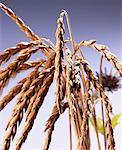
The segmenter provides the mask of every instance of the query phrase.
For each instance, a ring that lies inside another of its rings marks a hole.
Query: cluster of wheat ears
[[[0,3],[0,7],[18,26],[27,36],[30,40],[30,42],[22,42],[13,47],[7,49],[0,54],[0,65],[6,63],[13,55],[18,54],[12,62],[10,62],[6,68],[0,70],[0,91],[9,83],[10,79],[18,73],[25,71],[33,67],[33,71],[28,74],[28,76],[19,81],[17,85],[12,88],[0,101],[0,112],[6,107],[8,103],[12,101],[14,97],[18,95],[16,104],[13,109],[12,114],[7,124],[6,129],[6,134],[2,146],[2,150],[9,150],[11,141],[14,139],[18,128],[25,114],[26,118],[22,133],[17,141],[15,149],[20,150],[22,145],[27,138],[29,133],[32,128],[37,115],[41,107],[48,92],[49,88],[54,80],[55,86],[55,103],[52,109],[52,113],[47,121],[45,129],[46,137],[44,141],[43,150],[48,150],[50,144],[52,135],[54,128],[56,122],[62,113],[67,109],[69,110],[69,118],[70,150],[72,150],[72,126],[74,129],[77,140],[77,150],[90,150],[89,118],[92,117],[94,121],[95,126],[95,130],[98,143],[98,149],[101,150],[100,143],[98,133],[96,120],[95,105],[96,100],[94,97],[94,91],[97,91],[98,95],[97,97],[101,102],[103,107],[104,119],[103,125],[104,129],[105,148],[109,150],[115,150],[115,144],[110,116],[112,112],[112,107],[110,101],[103,88],[101,83],[101,79],[98,79],[82,54],[81,47],[90,47],[94,50],[101,54],[101,58],[104,58],[108,61],[113,64],[113,66],[118,72],[122,77],[122,64],[115,55],[111,53],[105,45],[97,44],[95,40],[85,41],[84,40],[77,44],[73,38],[73,37],[71,28],[67,12],[64,10],[62,10],[57,20],[56,39],[56,44],[54,44],[48,39],[37,36],[12,10],[7,7],[2,3]],[[46,59],[39,59],[36,61],[28,61],[31,55],[39,51],[45,54]],[[63,21],[64,17],[65,17],[68,28],[69,34],[69,38],[65,38],[65,29]],[[71,43],[71,48],[69,49],[67,43]],[[38,69],[42,68],[41,71]]]

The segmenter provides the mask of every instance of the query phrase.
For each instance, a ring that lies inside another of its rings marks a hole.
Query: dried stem
[[[101,150],[100,142],[99,137],[98,130],[97,121],[96,117],[97,119],[95,108],[94,106],[92,116],[94,121],[94,125],[96,134],[98,145],[98,150]],[[94,103],[93,90],[92,92],[91,101],[93,105]]]
[[[69,35],[70,39],[73,52],[75,52],[75,43],[73,37],[72,31],[69,19],[68,13],[64,10],[63,9],[64,14],[65,14],[68,27],[69,33]]]
[[[69,130],[70,142],[70,150],[72,150],[72,130],[71,119],[70,110],[68,110],[69,122]]]
[[[104,142],[105,150],[107,150],[106,136],[105,128],[105,124],[104,113],[104,109],[103,102],[101,100],[101,104],[102,116],[103,128],[104,138]],[[100,76],[99,81],[102,86],[102,68],[103,56],[101,56],[100,63]]]

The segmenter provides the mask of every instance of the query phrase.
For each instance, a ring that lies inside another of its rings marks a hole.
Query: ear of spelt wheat
[[[21,90],[24,83],[26,82],[27,78],[27,77],[18,82],[18,84],[11,89],[8,93],[8,94],[3,97],[0,101],[0,112],[3,108],[4,110],[4,108],[16,95],[20,93]],[[43,63],[46,61],[42,59],[41,60],[29,62],[26,62],[21,65],[20,68],[18,68],[17,72],[20,73],[18,72],[24,71],[32,67],[35,67],[43,65]]]
[[[26,138],[27,138],[28,134],[32,127],[34,123],[34,121],[38,113],[39,109],[43,103],[44,99],[46,95],[53,80],[53,73],[50,74],[52,75],[48,75],[50,76],[46,78],[37,95],[37,97],[32,107],[32,109],[29,115],[27,121],[26,119],[25,125],[24,127],[21,135],[17,142],[16,147],[17,150],[20,150],[21,147],[23,142],[25,142]]]
[[[82,46],[86,46],[91,47],[97,51],[98,52],[102,54],[108,61],[112,63],[119,73],[121,77],[122,75],[122,64],[118,59],[113,53],[109,52],[107,46],[103,45],[97,44],[95,40],[91,40],[89,41],[82,41],[77,45],[77,49],[78,49]]]
[[[111,123],[110,113],[112,112],[112,107],[110,103],[109,99],[106,95],[101,85],[94,74],[93,73],[92,69],[90,68],[88,64],[83,58],[84,57],[80,58],[80,60],[82,64],[84,67],[84,69],[87,75],[89,75],[89,78],[92,83],[94,87],[98,92],[100,97],[102,98],[103,103],[105,107],[106,114],[106,118],[107,128],[106,127],[107,131],[106,129],[107,140],[108,146],[108,150],[112,149],[113,150],[115,149],[115,144],[114,140],[113,131]]]
[[[0,90],[1,90],[6,86],[13,74],[15,75],[16,71],[20,65],[21,65],[30,58],[32,54],[38,51],[38,49],[31,50],[30,48],[29,50],[27,49],[25,50],[24,50],[19,54],[20,55],[16,57],[13,61],[13,62],[8,65],[5,69],[1,70],[0,71],[1,72],[0,75]]]
[[[44,131],[46,132],[46,136],[44,141],[43,150],[48,150],[49,146],[51,141],[52,133],[54,129],[55,122],[57,121],[60,116],[60,114],[59,110],[57,106],[57,104],[55,104],[52,110],[52,111],[51,115],[47,121],[46,126]],[[65,95],[66,83],[65,76],[61,75],[64,77],[62,77],[64,82],[63,83],[62,87],[63,97],[61,102],[62,104],[62,114],[68,106],[68,103],[64,102],[66,103],[62,102],[64,99]]]
[[[78,150],[81,149],[90,149],[89,137],[86,136],[88,136],[89,124],[89,119],[88,121],[89,117],[89,111],[90,113],[89,105],[89,101],[91,101],[90,85],[89,77],[88,75],[87,78],[88,81],[87,82],[86,89],[84,95],[84,107],[83,114],[83,118],[80,130],[81,130],[81,133],[77,147]]]
[[[36,40],[41,39],[34,33],[33,32],[23,21],[23,20],[18,17],[12,10],[7,7],[2,3],[0,3],[0,8],[14,21],[19,27],[27,36],[28,37],[32,40]]]
[[[8,149],[9,148],[11,139],[13,140],[14,137],[16,133],[17,129],[17,123],[20,124],[23,117],[24,109],[25,108],[27,107],[27,102],[28,98],[26,94],[26,91],[29,89],[30,85],[34,78],[38,77],[39,74],[38,69],[37,67],[33,72],[31,72],[29,76],[26,79],[26,80],[23,85],[21,89],[21,91],[14,109],[13,108],[13,112],[8,122],[7,127],[6,126],[7,131],[6,135],[4,139],[2,148],[4,149]]]
[[[40,85],[38,91],[36,91],[34,90],[31,95],[31,97],[34,96],[34,92],[36,94],[37,92],[37,94],[33,99],[32,98],[33,102],[29,104],[31,104],[31,107],[28,107],[27,109],[28,115],[27,113],[25,127],[23,130],[23,133],[19,140],[18,141],[16,148],[16,149],[20,149],[20,148],[22,144],[26,139],[28,134],[32,127],[35,119],[38,113],[38,111],[42,104],[45,96],[44,97],[46,91],[48,92],[49,87],[52,82],[53,78],[53,70],[51,69],[54,69],[53,64],[54,66],[55,53],[52,53],[50,57],[47,62],[46,62],[42,72],[39,76],[40,77],[34,80],[36,81],[33,81],[31,85],[36,85],[35,87],[40,84]],[[35,108],[34,109],[33,111],[33,106],[34,107],[37,107]],[[41,80],[41,81],[39,84],[39,80]],[[44,84],[43,82],[44,80]],[[42,100],[41,98],[42,96]],[[41,100],[41,104],[40,102]]]
[[[3,97],[0,101],[0,112],[3,108],[4,109],[5,106],[12,100],[13,100],[13,99],[16,95],[20,93],[21,90],[23,85],[26,81],[27,78],[26,78],[22,79],[22,80],[18,82],[18,84],[11,89],[8,93],[8,94]]]
[[[0,1],[0,8],[14,21],[18,26],[26,35],[26,36],[32,40],[32,41],[39,40],[43,43],[44,47],[46,44],[42,41],[48,41],[48,42],[50,41],[45,38],[42,38],[35,34],[29,27],[29,26],[26,25],[23,20],[16,15],[11,9],[7,7],[2,3]],[[49,52],[48,54],[47,49],[46,49],[42,51],[44,52],[44,54],[49,57]],[[49,46],[50,50],[53,51],[54,51],[52,47]]]
[[[23,50],[28,48],[28,49],[33,47],[34,46],[39,46],[40,45],[40,47],[42,46],[40,44],[42,43],[40,40],[36,40],[38,41],[24,42],[19,43],[14,47],[12,47],[5,50],[0,54],[0,65],[7,62],[12,56],[22,51]],[[45,46],[42,47],[43,49],[44,47]]]
[[[78,121],[78,116],[76,111],[76,107],[74,101],[74,96],[72,92],[71,87],[73,86],[73,82],[71,76],[72,76],[73,68],[73,64],[71,51],[67,48],[66,49],[66,97],[69,107],[71,117],[73,125],[76,135],[77,139],[79,139],[80,135],[80,129]]]
[[[56,103],[53,107],[51,114],[51,115],[47,121],[46,126],[44,131],[46,132],[46,136],[44,141],[43,150],[48,150],[49,148],[50,143],[51,141],[52,133],[54,129],[54,126],[56,122],[60,116],[61,114],[60,115],[59,111],[57,107],[57,105]],[[68,103],[66,102],[62,104],[62,113],[65,111],[68,106]]]
[[[47,61],[43,59],[39,59],[36,61],[28,61],[24,63],[21,65],[20,66],[17,70],[17,73],[19,73],[23,71],[25,71],[31,68],[35,67],[39,65],[40,67],[44,67],[44,63]]]
[[[62,66],[63,55],[64,41],[64,29],[63,18],[64,14],[63,11],[60,15],[60,16],[57,21],[56,39],[56,49],[55,64],[55,72],[54,76],[55,84],[55,93],[57,106],[59,110],[60,114],[62,112],[61,107],[61,102],[63,97],[62,88],[62,69],[63,71]]]

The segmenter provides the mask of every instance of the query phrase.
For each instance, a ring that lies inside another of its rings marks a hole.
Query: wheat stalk
[[[102,87],[102,86],[97,79],[97,78],[94,74],[92,68],[89,66],[87,61],[82,57],[78,57],[78,60],[80,60],[82,64],[87,75],[91,74],[90,75],[90,79],[95,89],[98,91],[99,95],[102,99],[101,99],[105,105],[107,105],[109,112],[110,113],[112,113],[112,107],[110,103],[109,99],[106,95]]]
[[[14,77],[15,78],[18,72],[19,73],[20,73],[34,67],[40,66],[38,67],[44,67],[44,64],[46,60],[40,59],[41,60],[34,61],[30,61],[26,62],[19,66],[16,70],[16,72],[13,72],[12,77]]]
[[[102,118],[103,127],[104,137],[104,142],[105,150],[107,149],[106,140],[105,126],[104,112],[104,108],[103,103],[101,100],[101,104]],[[100,76],[99,81],[101,85],[102,83],[102,68],[103,56],[101,56],[100,61]]]
[[[30,74],[27,78],[26,76],[26,81],[23,86],[20,94],[18,100],[17,104],[21,107],[23,107],[25,105],[26,101],[26,99],[27,99],[33,95],[33,94],[36,89],[38,85],[42,84],[42,82],[47,75],[46,76],[46,72],[45,67],[43,70],[45,71],[43,71],[39,74],[38,70],[41,64],[41,61],[40,64],[36,66],[34,71],[30,73]],[[49,70],[48,69],[47,74],[49,74]],[[47,62],[48,64],[48,61]],[[17,106],[16,107],[17,109]],[[18,109],[17,110],[18,112]]]
[[[34,103],[31,111],[29,115],[27,121],[26,119],[25,125],[24,127],[21,135],[17,142],[16,146],[16,150],[20,150],[21,147],[23,142],[25,141],[28,135],[28,134],[32,127],[34,123],[34,121],[38,113],[38,111],[41,106],[46,95],[53,80],[53,74],[52,72],[50,76],[49,74],[49,78],[48,76],[43,83],[43,85],[42,85],[40,90],[39,91],[37,95],[36,101]]]
[[[106,108],[105,107],[106,115],[106,135],[108,147],[108,150],[115,150],[115,142],[114,138],[112,125],[111,120],[108,109]]]
[[[51,114],[51,115],[47,121],[46,126],[44,131],[46,132],[46,136],[44,141],[43,150],[48,150],[49,148],[50,143],[51,141],[52,133],[54,129],[54,126],[56,122],[59,118],[61,114],[60,115],[59,111],[57,107],[57,105],[56,103],[53,107]],[[66,103],[62,104],[62,113],[65,111],[68,106],[68,105],[67,101]]]
[[[33,93],[32,96],[33,96],[31,101],[27,109],[26,118],[27,121],[28,119],[28,118],[31,112],[31,110],[35,102],[38,95],[40,89],[43,84],[43,82],[51,73],[52,70],[53,72],[54,67],[50,67],[52,68],[48,68],[47,71],[45,70],[41,72],[38,78],[33,81],[31,85],[31,89],[33,89],[28,93]]]
[[[82,46],[90,47],[100,53],[117,69],[122,77],[122,64],[115,55],[110,52],[107,47],[103,45],[97,44],[95,40],[85,41],[81,41],[78,45],[74,40],[68,14],[65,10],[62,10],[59,17],[57,21],[56,39],[56,43],[55,45],[48,39],[40,37],[33,32],[13,11],[0,2],[0,7],[18,26],[26,35],[26,36],[30,38],[31,42],[22,42],[18,44],[14,47],[9,48],[0,54],[0,65],[5,63],[15,54],[19,53],[11,63],[4,69],[0,69],[0,91],[5,87],[12,77],[21,72],[31,68],[35,69],[25,78],[18,82],[18,84],[11,89],[0,101],[0,110],[2,110],[14,97],[18,95],[17,101],[7,125],[5,139],[4,137],[2,148],[4,150],[8,150],[10,146],[11,140],[13,140],[16,134],[18,126],[23,118],[24,113],[26,114],[26,118],[24,127],[21,135],[17,142],[15,149],[20,150],[23,143],[26,139],[33,125],[39,110],[43,103],[46,95],[53,80],[55,81],[55,91],[56,101],[51,113],[51,115],[47,121],[45,129],[46,135],[45,142],[44,140],[43,150],[48,150],[51,141],[54,128],[56,122],[60,116],[66,109],[68,106],[69,110],[70,136],[70,150],[72,150],[72,142],[71,123],[72,123],[76,134],[77,142],[77,150],[90,150],[89,123],[89,116],[92,111],[92,107],[94,112],[94,120],[96,133],[98,138],[98,134],[96,120],[95,110],[94,108],[95,104],[93,100],[93,92],[91,96],[91,92],[93,88],[98,92],[100,98],[103,103],[105,108],[106,124],[106,138],[107,142],[108,150],[115,150],[115,145],[113,131],[111,123],[110,113],[112,113],[112,107],[108,97],[107,97],[101,84],[94,74],[88,63],[85,59],[81,51],[81,57],[77,56],[76,53]],[[38,50],[42,51],[48,59],[46,60],[42,59],[30,61],[28,61],[32,54],[37,52]],[[64,37],[65,30],[63,20],[65,15],[66,19],[66,23],[68,28],[70,40],[65,40]],[[71,52],[67,47],[67,42],[70,41],[71,43],[73,54]],[[67,102],[64,101],[65,93]],[[100,144],[98,139],[98,145],[100,150]],[[64,54],[63,50],[66,50],[66,53]],[[40,73],[40,67],[43,67]],[[85,71],[86,77],[84,74]]]
[[[0,101],[0,112],[3,108],[4,110],[4,108],[16,95],[20,93],[21,90],[24,83],[25,83],[27,78],[26,78],[22,79],[22,80],[18,82],[18,84],[11,89],[8,93],[8,94],[5,95]]]
[[[8,93],[8,94],[3,97],[0,101],[0,112],[3,108],[4,109],[5,106],[19,93],[20,93],[22,87],[24,83],[25,81],[26,83],[27,78],[28,77],[25,78],[18,82],[18,84],[11,89]],[[43,63],[46,61],[42,59],[43,60],[34,61],[30,62],[26,62],[21,65],[16,72],[18,73],[22,71],[24,71],[32,67],[35,67],[43,65]]]
[[[27,120],[32,108],[37,96],[40,86],[37,88],[36,89],[34,94],[30,99],[30,101],[27,108],[26,113],[26,120]]]
[[[25,107],[26,108],[28,104],[27,104],[28,102],[27,101],[29,98],[29,93],[27,96],[27,93],[26,93],[30,86],[30,85],[34,78],[38,77],[39,73],[38,68],[40,67],[36,68],[34,68],[36,69],[32,72],[30,74],[26,79],[25,83],[23,85],[19,96],[17,102],[17,104],[16,104],[10,119],[9,120],[7,126],[7,132],[5,138],[3,142],[3,147],[2,145],[3,150],[5,150],[9,148],[11,139],[13,139],[16,133],[17,127],[17,121],[20,124],[23,117],[23,112]]]
[[[105,107],[106,115],[106,126],[107,126],[106,130],[107,140],[108,146],[108,150],[112,149],[113,150],[115,149],[115,144],[114,140],[113,131],[111,123],[110,114],[112,111],[112,107],[109,100],[104,91],[102,87],[98,81],[96,77],[93,73],[92,69],[90,68],[88,64],[83,58],[84,57],[78,59],[81,61],[81,62],[87,75],[89,75],[89,78],[92,83],[94,87],[98,92],[100,97],[103,98],[100,100],[102,100]]]
[[[19,52],[23,49],[29,48],[31,46],[30,43],[28,44],[24,42],[18,44],[14,47],[12,47],[5,50],[0,54],[0,65],[3,63],[7,62],[11,57],[12,56]]]
[[[52,53],[50,57],[47,62],[46,62],[42,72],[40,73],[38,78],[37,78],[32,82],[30,86],[30,90],[27,91],[27,94],[29,94],[28,97],[34,97],[31,99],[32,101],[27,109],[26,121],[27,125],[29,123],[27,123],[30,118],[29,118],[33,112],[32,109],[34,105],[35,107],[35,103],[37,102],[38,99],[39,101],[39,93],[42,94],[40,93],[41,91],[45,92],[44,91],[40,89],[42,87],[47,88],[44,86],[45,81],[46,83],[47,81],[51,84],[53,76],[51,74],[50,76],[51,70],[52,72],[54,68],[53,65],[54,65],[55,53]],[[23,144],[21,143],[22,141],[20,140],[18,141],[21,141],[17,147],[18,147],[19,150],[19,145]],[[33,118],[35,116],[32,116],[31,120],[32,119],[34,121],[35,118]],[[36,117],[37,113],[35,112],[36,113],[35,117]],[[26,135],[25,139],[27,137]],[[38,104],[37,107],[39,106]],[[44,89],[46,90],[48,89]],[[23,140],[23,138],[21,139]],[[43,82],[44,80],[44,83]],[[26,127],[26,124],[25,125]]]
[[[33,93],[29,104],[26,112],[26,120],[28,120],[28,116],[30,115],[32,107],[33,107],[34,103],[35,102],[39,91],[42,85],[44,80],[50,75],[51,71],[53,71],[54,67],[50,67],[52,68],[48,68],[46,71],[45,69],[40,73],[39,77],[32,82],[31,87],[33,90],[34,95]]]
[[[0,3],[0,8],[14,21],[19,27],[27,36],[28,37],[32,40],[36,40],[41,39],[34,33],[33,32],[23,21],[23,20],[18,17],[12,10],[7,7],[2,3]]]
[[[91,40],[89,41],[81,41],[77,46],[76,50],[77,50],[82,46],[92,47],[94,49],[98,52],[102,54],[108,61],[112,63],[122,77],[122,64],[118,59],[113,53],[109,52],[107,46],[103,45],[97,44],[95,40]]]
[[[1,72],[0,77],[0,90],[2,90],[6,85],[9,81],[13,74],[15,75],[16,71],[20,65],[21,65],[30,58],[30,56],[34,53],[38,51],[38,49],[31,50],[25,49],[27,50],[23,50],[19,55],[20,56],[18,56],[14,59],[12,63],[11,63],[4,69],[0,71]]]
[[[14,55],[22,51],[23,50],[28,48],[28,49],[33,47],[34,46],[41,46],[39,47],[43,49],[47,47],[45,46],[40,44],[43,43],[39,40],[35,40],[37,41],[25,42],[18,43],[15,47],[13,47],[9,48],[3,51],[0,55],[0,65],[3,63],[5,63]]]
[[[64,12],[63,12],[59,14],[61,15],[60,16],[57,21],[56,39],[56,49],[55,64],[55,71],[54,75],[55,83],[55,93],[57,106],[59,110],[59,114],[60,113],[62,112],[61,107],[61,102],[63,97],[62,88],[62,76],[61,78],[62,70],[62,62],[63,56],[64,40],[64,27],[63,20]]]
[[[39,47],[42,51],[46,51],[43,53],[46,53],[46,55],[50,55],[49,54],[51,50],[50,46],[42,44],[41,40],[37,40],[35,41],[27,42],[23,42],[19,43],[14,47],[9,48],[3,51],[0,55],[0,65],[7,62],[11,57],[19,52],[23,51],[22,50],[31,48],[35,46],[39,46]]]
[[[28,37],[33,41],[38,40],[40,40],[44,46],[47,45],[43,42],[46,41],[49,43],[52,43],[50,44],[53,45],[52,42],[50,42],[50,40],[45,39],[47,38],[42,38],[37,35],[24,23],[22,19],[17,16],[11,9],[7,7],[2,3],[0,1],[0,8],[14,21],[19,27],[26,35]],[[49,53],[45,50],[43,50],[44,54],[47,56],[49,56]],[[49,46],[50,50],[53,51],[54,51],[54,46],[53,48]]]
[[[41,59],[39,59],[35,61],[28,61],[24,63],[21,65],[20,66],[17,70],[17,73],[19,73],[23,71],[25,71],[31,68],[35,67],[39,65],[40,67],[44,67],[44,65],[46,61],[47,60]]]
[[[72,121],[75,131],[77,139],[79,139],[80,135],[80,130],[78,122],[77,114],[74,102],[74,97],[72,96],[74,96],[71,92],[71,86],[73,85],[72,78],[71,79],[72,74],[73,64],[72,57],[71,53],[67,47],[66,49],[66,97],[69,107],[71,117]]]
[[[94,106],[92,116],[93,118],[95,129],[97,140],[98,146],[98,150],[101,150],[100,139],[99,140],[98,128],[97,119],[95,118],[97,118],[96,114],[96,110]],[[93,106],[94,104],[95,99],[93,95],[93,91],[92,89],[92,93],[91,100]],[[106,150],[106,149],[105,148],[105,150]]]
[[[75,110],[76,108],[75,113],[75,118],[78,118],[74,120],[77,120],[76,125],[79,131],[78,130],[79,134],[79,137],[78,141],[79,140],[82,133],[81,128],[80,130],[83,121],[83,117],[82,112],[85,110],[83,110],[81,105],[81,108],[79,104],[81,104],[82,99],[80,99],[79,94],[80,90],[81,92],[81,87],[80,78],[81,80],[80,75],[80,62],[78,61],[74,60],[73,64],[73,68],[71,77],[73,85],[72,83],[71,88],[71,92],[72,92],[71,94],[73,95],[71,95],[74,102]],[[86,149],[85,144],[85,143],[82,144],[84,145],[76,148],[79,149],[83,148],[84,150]],[[75,59],[75,55],[74,58]]]
[[[44,78],[45,80],[48,74],[49,74],[49,70],[48,69],[47,74],[46,76],[46,71],[44,70],[40,75],[39,74],[38,72],[36,74],[36,70],[37,72],[39,70],[36,68],[37,69],[33,71],[27,79],[27,80],[24,85],[19,97],[19,98],[15,107],[13,111],[13,113],[8,123],[7,128],[8,129],[7,132],[6,136],[3,143],[3,149],[8,149],[9,147],[6,147],[9,145],[10,146],[10,141],[11,137],[13,139],[16,133],[17,127],[17,122],[19,122],[19,125],[23,117],[23,111],[24,107],[26,110],[28,107],[29,102],[29,98],[33,96],[34,94],[35,92],[36,94],[37,87],[38,85],[38,89],[39,91],[39,87],[42,85]],[[33,82],[32,81],[33,79],[33,75],[37,80],[38,76],[36,76],[39,75],[39,76],[39,78],[40,78],[38,82],[35,82],[35,79]],[[40,81],[41,79],[41,83]],[[30,83],[32,82],[32,84]]]
[[[46,132],[46,136],[44,141],[43,150],[48,150],[49,146],[51,141],[52,133],[54,129],[55,122],[57,121],[60,116],[60,114],[59,110],[57,106],[57,105],[56,103],[53,107],[51,114],[51,115],[47,121],[46,126],[44,131]],[[62,102],[65,96],[66,83],[65,76],[62,75],[63,81],[64,81],[62,85],[62,87],[63,97],[61,102],[62,106],[62,114],[68,106],[68,103],[64,102]]]
[[[89,133],[87,133],[89,128],[88,121],[90,109],[89,108],[89,101],[91,101],[90,85],[89,77],[87,76],[88,79],[86,89],[84,90],[86,90],[84,94],[84,103],[83,118],[81,126],[81,127],[80,131],[81,129],[81,134],[79,139],[79,143],[78,144],[77,149],[87,149],[85,150],[90,149],[90,147],[88,141],[87,134]]]

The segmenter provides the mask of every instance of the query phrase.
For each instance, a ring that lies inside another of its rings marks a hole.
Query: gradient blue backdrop
[[[117,57],[122,61],[121,44],[121,27],[122,23],[121,6],[121,1],[117,0],[2,0],[6,5],[15,11],[17,15],[21,17],[25,22],[25,23],[31,27],[34,32],[40,36],[49,38],[53,42],[55,43],[56,20],[58,16],[61,9],[65,9],[69,14],[70,20],[72,27],[74,38],[76,42],[80,42],[82,40],[86,40],[95,39],[99,43],[104,44],[109,46],[110,51],[117,55]],[[29,134],[28,138],[24,145],[22,146],[22,150],[30,149],[31,150],[37,150],[41,149],[43,143],[44,135],[44,126],[49,115],[52,107],[55,100],[53,92],[54,85],[52,85],[44,103],[44,104],[40,110],[35,122],[33,129]],[[1,11],[0,12],[0,52],[9,47],[13,46],[19,42],[25,41],[29,41],[23,32],[21,32],[14,22]],[[69,150],[68,120],[68,115],[66,111],[61,117],[56,124],[55,129],[50,147],[50,150]],[[0,113],[0,146],[5,133],[5,125],[7,122],[7,120],[10,116],[12,108],[15,104],[16,99]],[[97,71],[99,68],[99,63],[98,63],[100,56],[98,53],[91,49],[85,48],[83,52],[87,60],[89,61],[91,66]],[[121,109],[121,90],[113,94],[109,94],[114,108],[114,114],[122,112]],[[8,90],[16,84],[19,80],[25,76],[29,72],[17,75],[16,79],[11,80],[10,84],[4,89],[2,96],[4,96]],[[122,143],[121,142],[122,139],[120,133],[121,129],[119,125],[114,131],[115,131],[116,144],[117,150],[121,150]],[[24,119],[19,131],[11,147],[11,150],[14,150],[14,146],[18,137],[19,133],[21,132],[24,121]],[[92,134],[92,150],[96,149],[96,139],[94,134]],[[107,66],[109,71],[112,66],[104,60],[104,67]],[[40,53],[39,55],[34,55],[33,60],[37,57],[43,57]],[[99,136],[102,142],[102,150],[103,148],[103,136]],[[73,144],[75,150],[75,135],[73,134],[74,143]],[[100,113],[98,110],[98,114],[100,117]]]

